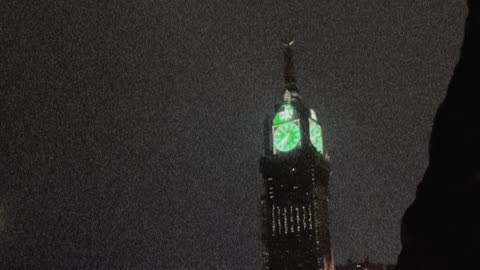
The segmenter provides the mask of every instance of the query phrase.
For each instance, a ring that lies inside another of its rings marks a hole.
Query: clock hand
[[[291,134],[287,133],[286,137],[282,140],[281,145],[283,145],[287,143],[289,139],[290,135]]]

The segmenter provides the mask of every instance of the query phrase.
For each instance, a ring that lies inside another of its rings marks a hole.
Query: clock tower
[[[334,264],[330,240],[328,210],[328,183],[331,170],[328,156],[324,147],[323,132],[319,119],[314,110],[307,107],[301,99],[296,83],[295,74],[292,58],[292,49],[293,41],[284,44],[285,67],[284,71],[285,85],[282,102],[276,105],[273,117],[267,118],[265,124],[265,148],[264,155],[260,160],[260,168],[264,183],[264,189],[261,199],[261,215],[263,250],[263,269],[276,270],[293,270],[297,269],[314,270],[334,270]]]

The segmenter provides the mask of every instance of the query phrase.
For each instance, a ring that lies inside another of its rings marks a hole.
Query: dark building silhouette
[[[369,261],[368,257],[362,262],[353,262],[349,259],[346,264],[342,265],[338,265],[336,266],[336,270],[385,270],[388,268],[385,268],[384,264],[380,263],[374,263]]]
[[[394,264],[390,264],[385,266],[385,270],[393,270],[397,269],[397,266]]]
[[[407,210],[402,221],[402,249],[398,262],[398,270],[478,269],[478,255],[480,251],[480,221],[478,217],[480,208],[480,83],[480,0],[468,0],[469,12],[465,27],[465,37],[459,61],[454,71],[445,99],[438,109],[434,122],[429,146],[429,164],[422,181],[418,187],[415,200]]]
[[[265,123],[265,152],[260,161],[261,172],[264,180],[264,192],[261,199],[262,219],[262,235],[264,247],[264,269],[276,270],[293,269],[314,269],[333,270],[334,266],[330,240],[328,210],[328,182],[331,169],[323,144],[322,130],[315,112],[307,107],[301,99],[296,85],[291,46],[294,42],[290,42],[285,45],[285,80],[286,86],[284,90],[283,103],[275,105],[275,113],[272,118],[268,117]]]

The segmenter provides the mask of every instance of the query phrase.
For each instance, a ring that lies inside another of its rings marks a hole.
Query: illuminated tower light
[[[285,233],[288,234],[288,230],[287,219],[287,210],[288,209],[284,208],[283,215],[284,219],[284,223]]]
[[[305,231],[307,226],[306,221],[306,210],[304,206],[302,206],[302,208],[303,212],[302,210],[303,216],[303,223],[304,229]]]
[[[297,230],[299,233],[300,229],[300,220],[299,213],[299,209],[297,206],[295,209],[296,213],[297,225]]]
[[[284,102],[288,104],[292,103],[291,102],[291,94],[289,90],[285,90],[284,97]]]
[[[293,213],[293,206],[290,206],[290,215],[289,213],[290,219],[290,231],[293,232],[294,232]]]
[[[275,219],[275,205],[272,205],[272,235],[276,234],[275,233],[276,228],[275,223],[276,222]]]
[[[309,204],[309,228],[312,229],[312,215],[311,208],[311,204]]]
[[[280,236],[282,233],[281,227],[282,229],[281,222],[281,216],[280,209],[277,205],[277,213],[278,229]]]

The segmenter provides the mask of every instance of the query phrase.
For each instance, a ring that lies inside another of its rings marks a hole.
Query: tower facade
[[[260,160],[260,168],[264,182],[264,191],[261,198],[262,233],[264,269],[275,270],[292,270],[297,269],[314,270],[334,270],[334,264],[330,240],[328,210],[328,183],[331,170],[324,146],[322,128],[314,110],[308,108],[301,99],[296,85],[291,46],[294,42],[290,42],[284,45],[285,68],[284,72],[285,86],[282,103],[276,105],[273,117],[268,117],[265,122],[265,148],[264,155]]]

